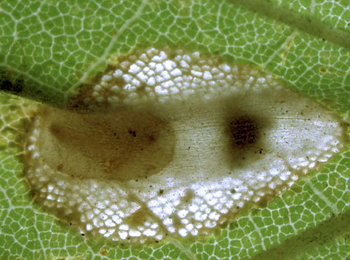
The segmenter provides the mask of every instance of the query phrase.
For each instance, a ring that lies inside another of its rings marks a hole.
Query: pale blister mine
[[[162,239],[167,236],[186,237],[208,234],[232,218],[245,207],[264,202],[288,188],[302,176],[319,167],[342,148],[346,138],[347,125],[318,103],[285,87],[271,75],[248,67],[223,63],[219,58],[177,50],[150,48],[116,60],[92,84],[86,84],[79,96],[71,103],[75,110],[62,111],[42,106],[33,120],[33,126],[27,141],[26,176],[37,201],[59,218],[71,223],[83,232],[116,240],[144,243]]]

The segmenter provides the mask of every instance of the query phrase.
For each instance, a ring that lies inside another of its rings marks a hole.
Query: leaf
[[[345,120],[349,120],[350,100],[350,80],[349,29],[348,24],[350,12],[344,2],[304,0],[294,1],[199,1],[128,1],[76,0],[60,1],[0,0],[0,88],[6,91],[63,107],[70,96],[74,95],[81,84],[104,69],[108,58],[115,53],[125,54],[140,46],[167,45],[216,54],[238,63],[251,64],[272,73],[285,82],[329,107]],[[0,254],[0,259],[57,259],[65,257],[75,259],[117,259],[121,258],[138,259],[214,259],[221,258],[244,259],[249,258],[266,259],[303,258],[347,258],[350,251],[350,218],[349,214],[350,154],[349,148],[337,156],[320,171],[306,178],[263,208],[257,208],[243,214],[236,220],[210,237],[192,241],[169,240],[159,245],[132,247],[86,239],[52,217],[32,201],[27,185],[23,179],[21,153],[24,131],[28,116],[23,108],[34,106],[33,102],[1,93],[0,182],[0,241],[4,241]]]

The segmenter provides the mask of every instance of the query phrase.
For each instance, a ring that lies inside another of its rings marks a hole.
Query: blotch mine
[[[190,237],[211,233],[245,209],[257,204],[263,204],[295,183],[299,178],[313,170],[318,169],[343,147],[347,140],[348,126],[323,106],[293,90],[284,86],[271,75],[253,68],[225,63],[218,57],[165,48],[161,50],[152,48],[137,51],[131,55],[114,59],[104,72],[82,87],[78,96],[69,102],[69,109],[63,111],[40,105],[33,121],[26,145],[26,177],[37,202],[60,219],[68,222],[85,234],[114,240],[141,243],[158,241],[167,236]]]

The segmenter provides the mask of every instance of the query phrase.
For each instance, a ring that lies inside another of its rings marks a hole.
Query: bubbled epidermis
[[[270,75],[248,67],[223,63],[216,57],[211,58],[198,53],[188,53],[182,50],[176,50],[151,48],[125,57],[102,76],[97,84],[90,85],[81,92],[86,105],[93,109],[103,104],[109,108],[117,108],[150,103],[153,109],[158,109],[171,124],[176,137],[175,157],[161,172],[146,179],[124,182],[74,178],[51,167],[42,158],[42,151],[38,145],[42,118],[37,115],[27,146],[27,178],[39,202],[59,217],[69,221],[74,215],[74,223],[81,231],[117,240],[140,242],[159,240],[168,235],[186,237],[209,233],[244,208],[281,192],[290,186],[300,177],[327,160],[342,147],[343,130],[341,122],[318,104],[292,91],[286,89]],[[229,137],[225,136],[224,123],[228,106],[233,112],[238,108],[261,117],[271,118],[273,127],[265,133],[264,153],[247,157],[236,155],[232,158],[226,148]],[[242,160],[237,164],[228,162],[231,160]],[[280,96],[289,98],[281,102]]]
[[[206,57],[197,52],[193,53],[187,53],[182,50],[176,50],[174,54],[170,49],[160,50],[154,48],[150,48],[144,52],[137,52],[126,59],[122,60],[119,64],[106,71],[97,84],[91,85],[83,95],[85,104],[93,108],[96,106],[107,103],[109,106],[132,105],[150,101],[159,103],[163,103],[176,100],[183,100],[187,98],[192,97],[207,99],[214,95],[219,95],[224,96],[239,91],[243,88],[248,89],[252,89],[256,88],[260,89],[277,85],[271,75],[267,75],[256,70],[252,70],[245,67],[233,66],[223,63],[217,57],[211,58]],[[170,52],[173,57],[173,58],[168,57]],[[244,75],[248,70],[250,75]]]

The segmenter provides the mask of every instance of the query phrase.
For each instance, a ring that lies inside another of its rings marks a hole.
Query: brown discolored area
[[[250,145],[254,144],[260,139],[260,135],[261,135],[258,122],[248,115],[242,115],[230,121],[228,128],[228,131],[231,138],[231,145],[232,145],[234,149],[244,149],[248,147]]]
[[[126,218],[126,222],[128,223],[130,227],[135,228],[136,228],[143,225],[149,218],[153,216],[153,213],[146,207],[142,207],[134,213],[130,215],[130,216]]]
[[[107,247],[103,247],[100,251],[100,255],[103,256],[107,256],[109,252],[109,248]]]
[[[241,111],[235,111],[229,110],[228,115],[223,121],[224,127],[224,155],[229,166],[233,169],[241,168],[250,163],[259,160],[266,153],[267,149],[266,145],[264,145],[264,137],[269,129],[271,122],[263,116],[253,114],[249,112]]]
[[[130,110],[125,109],[112,112],[96,113],[59,110],[47,107],[40,115],[42,129],[38,144],[44,161],[51,167],[74,178],[89,179],[111,179],[125,181],[133,179],[146,178],[161,171],[166,165],[172,161],[175,144],[175,136],[170,124],[166,121],[149,112]]]

